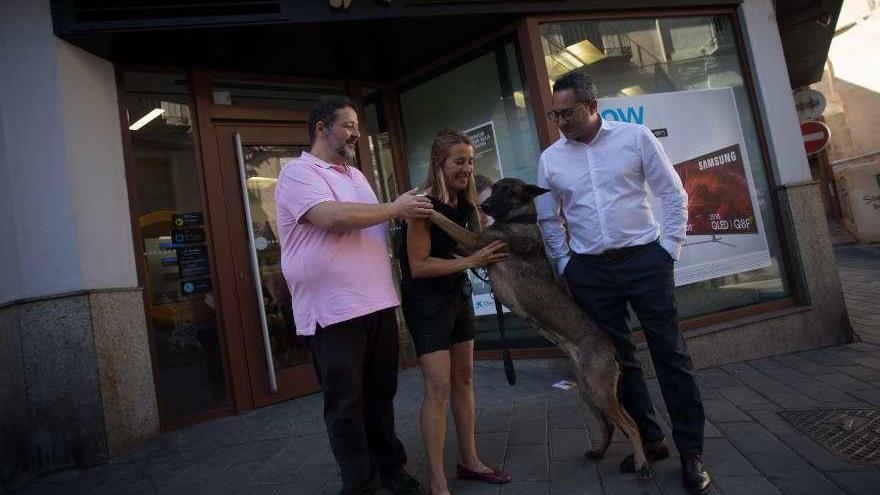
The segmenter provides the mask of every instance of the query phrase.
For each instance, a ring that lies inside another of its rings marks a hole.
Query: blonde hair
[[[451,200],[442,169],[443,165],[449,157],[451,147],[460,144],[465,144],[474,148],[473,142],[462,132],[442,128],[437,134],[431,148],[431,153],[426,180],[419,188],[423,190],[430,190],[433,196],[445,204],[451,204]],[[469,176],[464,193],[464,198],[471,210],[468,216],[468,225],[470,230],[477,232],[481,231],[474,173]]]

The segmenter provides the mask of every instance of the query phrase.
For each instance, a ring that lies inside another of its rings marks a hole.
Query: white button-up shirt
[[[537,184],[551,191],[536,198],[538,219],[549,255],[556,261],[560,272],[564,269],[572,251],[581,254],[600,254],[607,250],[650,243],[657,239],[676,261],[685,240],[687,217],[687,195],[677,174],[656,137],[643,125],[603,120],[600,129],[589,145],[562,137],[543,152],[539,160]],[[649,203],[646,184],[662,204],[662,224],[658,224]],[[563,216],[568,229],[568,242],[561,220]]]

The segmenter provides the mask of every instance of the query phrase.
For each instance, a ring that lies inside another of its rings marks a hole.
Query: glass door
[[[216,129],[225,195],[228,199],[226,206],[229,221],[236,277],[236,293],[241,316],[248,371],[255,407],[315,392],[319,387],[311,365],[310,354],[302,339],[297,336],[292,311],[292,298],[281,270],[280,241],[277,228],[274,193],[278,176],[285,163],[309,148],[306,123],[277,125],[261,124],[235,125],[217,125]]]

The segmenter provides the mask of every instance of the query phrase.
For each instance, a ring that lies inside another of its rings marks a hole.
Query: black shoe
[[[647,461],[651,462],[666,459],[670,456],[670,452],[666,444],[664,439],[661,438],[660,440],[644,443],[644,450]],[[621,472],[628,473],[635,473],[635,464],[634,455],[630,454],[622,460],[619,466]]]
[[[685,488],[690,494],[697,495],[703,495],[709,492],[712,484],[711,478],[709,474],[706,470],[702,462],[701,455],[696,454],[681,455],[682,471],[682,481]]]
[[[420,483],[413,477],[404,471],[402,469],[397,475],[383,484],[383,487],[390,491],[395,495],[421,495],[422,492]]]

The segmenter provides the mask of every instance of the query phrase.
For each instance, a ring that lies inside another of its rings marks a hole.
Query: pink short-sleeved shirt
[[[315,205],[328,201],[378,204],[377,198],[363,174],[353,167],[334,166],[304,151],[301,156],[286,163],[281,172],[275,190],[278,227],[281,243],[281,263],[283,272],[292,295],[295,324],[298,335],[315,335],[316,324],[324,327],[398,305],[399,301],[393,282],[387,247],[387,224],[380,224],[368,228],[343,232],[330,232],[319,228],[306,220],[304,215]]]

